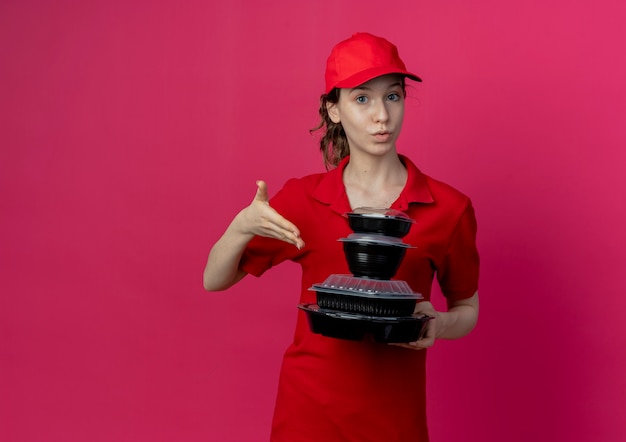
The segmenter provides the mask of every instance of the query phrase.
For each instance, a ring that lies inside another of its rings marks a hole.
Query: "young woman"
[[[358,207],[384,207],[402,211],[417,221],[403,241],[416,247],[408,250],[394,279],[406,281],[413,290],[422,294],[426,300],[417,304],[416,310],[433,316],[424,339],[407,344],[381,344],[369,340],[353,341],[329,338],[310,332],[304,313],[299,309],[294,339],[284,356],[270,440],[277,442],[331,441],[427,441],[425,390],[425,349],[433,345],[436,339],[457,339],[472,331],[478,316],[478,255],[475,244],[476,222],[472,204],[466,196],[449,186],[425,175],[406,157],[397,153],[396,144],[404,121],[405,79],[422,80],[407,70],[394,45],[382,38],[366,33],[358,33],[334,47],[327,62],[325,94],[320,99],[321,128],[325,129],[320,148],[329,171],[288,181],[270,201],[266,184],[260,180],[252,203],[239,212],[210,252],[204,273],[204,288],[211,291],[227,289],[249,273],[259,276],[271,267],[289,259],[302,266],[301,303],[315,303],[315,293],[308,289],[333,274],[349,274],[341,243],[337,240],[352,233],[344,214]],[[436,312],[429,300],[434,277],[447,298],[447,312]],[[458,361],[458,376],[463,377],[465,361]]]

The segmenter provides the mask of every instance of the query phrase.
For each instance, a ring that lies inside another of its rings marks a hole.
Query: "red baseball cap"
[[[334,47],[327,61],[327,66],[325,76],[327,94],[334,88],[353,88],[381,75],[392,74],[399,74],[421,83],[421,78],[414,74],[407,71],[405,65],[399,56],[396,46],[385,39],[368,33],[355,33],[350,38],[339,43]]]

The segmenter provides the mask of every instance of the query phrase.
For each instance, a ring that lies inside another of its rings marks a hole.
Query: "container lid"
[[[404,243],[401,238],[390,236],[371,233],[353,233],[344,238],[337,239],[338,241],[345,242],[357,242],[374,243],[386,245],[402,247],[407,248],[413,248],[408,244]]]
[[[387,208],[359,207],[350,212],[345,213],[348,216],[366,217],[375,218],[392,218],[412,223],[416,222],[405,213],[401,211],[395,209]]]
[[[313,285],[309,290],[321,290],[327,293],[364,297],[368,297],[400,299],[423,299],[421,294],[413,292],[407,282],[396,280],[380,280],[364,278],[348,275],[332,274],[324,282]]]

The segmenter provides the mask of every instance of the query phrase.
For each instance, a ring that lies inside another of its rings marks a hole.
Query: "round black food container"
[[[378,279],[391,279],[396,273],[406,253],[406,249],[410,246],[398,240],[398,238],[393,238],[380,235],[353,234],[346,238],[340,239],[343,243],[344,252],[350,271],[354,276]]]
[[[365,208],[358,208],[351,212],[346,213],[351,229],[356,233],[366,233],[377,234],[394,237],[402,238],[408,234],[414,221],[402,212],[390,209]]]

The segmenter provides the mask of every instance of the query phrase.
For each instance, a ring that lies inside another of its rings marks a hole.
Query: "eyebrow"
[[[359,86],[352,88],[351,91],[364,90],[372,90],[372,88],[365,86],[359,85]],[[395,82],[397,83],[393,83],[388,86],[388,89],[392,89],[396,87],[402,87],[402,83],[400,82]]]

